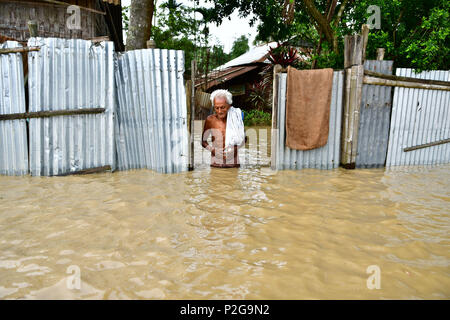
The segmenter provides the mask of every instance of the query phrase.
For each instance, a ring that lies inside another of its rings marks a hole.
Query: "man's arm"
[[[208,144],[207,140],[208,138],[211,134],[211,124],[212,120],[211,120],[210,116],[208,116],[205,122],[205,123],[202,134],[202,147],[205,148],[213,154],[214,157],[215,153],[215,149],[211,146]]]

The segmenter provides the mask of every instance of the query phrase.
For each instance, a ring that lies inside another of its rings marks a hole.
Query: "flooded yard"
[[[450,299],[450,192],[450,166],[397,168],[389,171],[384,169],[272,171],[266,166],[219,169],[201,165],[195,171],[169,175],[144,170],[64,177],[0,177],[0,299],[66,298],[99,299],[325,299]],[[368,266],[377,266],[380,272],[380,288],[370,290],[367,285]],[[74,288],[68,277],[75,275],[80,279],[80,289]]]

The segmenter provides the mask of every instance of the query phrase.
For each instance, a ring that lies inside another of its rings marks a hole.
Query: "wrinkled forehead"
[[[228,105],[226,98],[227,97],[218,96],[220,97],[215,97],[214,100],[214,105]]]

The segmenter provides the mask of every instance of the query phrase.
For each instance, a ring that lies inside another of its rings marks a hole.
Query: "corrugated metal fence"
[[[278,132],[277,137],[276,150],[271,150],[276,153],[276,165],[271,166],[279,170],[286,169],[300,169],[305,168],[328,169],[337,168],[339,165],[340,145],[342,110],[342,104],[344,80],[344,75],[343,71],[335,71],[333,75],[333,82],[331,104],[330,109],[329,132],[328,141],[326,145],[320,148],[305,151],[297,150],[293,150],[285,146],[285,117],[287,78],[287,73],[277,74],[278,80],[278,113],[277,117],[278,121]]]
[[[183,78],[184,68],[184,56],[182,51],[151,49],[131,51],[114,57],[113,42],[96,43],[78,39],[30,38],[28,46],[40,46],[40,51],[28,52],[29,110],[26,111],[22,58],[20,53],[0,54],[0,114],[96,108],[101,108],[106,111],[98,114],[54,116],[50,117],[0,121],[0,174],[18,175],[30,173],[34,175],[54,175],[72,173],[85,169],[106,166],[123,170],[145,168],[168,173],[188,170],[188,141],[186,95]],[[405,148],[450,139],[450,91],[395,87],[391,118],[390,111],[391,87],[364,84],[359,128],[358,151],[356,161],[356,167],[380,167],[386,162],[386,166],[450,163],[450,143],[404,152]],[[343,71],[335,71],[333,77],[332,100],[330,108],[329,134],[327,146],[307,151],[291,150],[285,146],[286,74],[278,74],[276,125],[278,129],[274,136],[272,167],[278,169],[299,169],[306,168],[331,169],[339,166],[344,77]],[[416,74],[410,69],[397,69],[396,75],[418,78],[450,81],[450,71],[433,71]],[[392,61],[366,61],[365,69],[390,74],[392,70]],[[21,47],[17,42],[9,41],[0,46],[4,48]],[[27,142],[27,120],[30,136]]]
[[[127,169],[146,168],[166,173],[180,172],[188,169],[188,141],[186,96],[183,77],[184,69],[184,55],[182,51],[155,49],[142,49],[144,50],[129,51],[119,57],[116,72],[116,83],[118,94],[118,161],[119,169],[123,170]]]
[[[433,146],[412,151],[405,152],[404,148],[415,146],[438,141],[450,138],[450,92],[441,90],[432,90],[409,88],[396,87],[394,93],[390,132],[386,166],[409,165],[424,165],[450,163],[450,143]],[[450,71],[437,71],[423,72],[418,74],[414,73],[412,69],[400,68],[396,70],[396,75],[424,79],[450,81]]]
[[[29,138],[28,142],[26,120],[0,120],[0,174],[61,175],[94,168],[116,168],[116,158],[120,170],[146,168],[169,173],[188,170],[188,141],[186,96],[183,78],[184,68],[184,56],[182,51],[151,49],[131,51],[114,58],[114,47],[112,42],[95,43],[81,39],[29,38],[28,47],[40,47],[40,51],[31,51],[28,55],[29,110],[26,110],[22,58],[20,53],[0,54],[1,81],[0,92],[0,114],[97,109],[105,111],[100,113],[76,115],[56,115],[29,119]],[[18,42],[6,42],[1,48],[19,46]],[[27,146],[29,146],[29,162]]]
[[[29,112],[56,110],[64,110],[94,108],[105,108],[106,112],[99,114],[92,114],[30,119],[30,171],[32,175],[58,175],[108,165],[114,167],[114,126],[113,122],[114,102],[113,52],[114,48],[113,42],[102,42],[96,45],[90,41],[75,39],[43,38],[30,38],[27,46],[41,46],[40,51],[29,53]]]
[[[26,119],[0,121],[0,174],[9,175],[22,175],[28,173],[28,157],[27,142]],[[20,53],[0,54],[0,114],[22,113],[26,111],[22,57]],[[22,47],[17,41],[8,41],[0,45],[0,49]]]
[[[364,84],[362,90],[362,95],[359,120],[358,140],[356,162],[356,167],[363,168],[368,168],[381,167],[385,165],[388,143],[389,133],[390,117],[392,102],[392,87],[376,85]],[[390,75],[392,74],[393,61],[365,60],[364,69]]]

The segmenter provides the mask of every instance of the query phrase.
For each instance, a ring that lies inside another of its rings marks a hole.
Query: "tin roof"
[[[234,67],[229,67],[225,69],[219,70],[215,70],[211,71],[208,76],[208,80],[207,89],[222,83],[230,80],[238,76],[246,73],[257,68],[259,66],[236,66]],[[195,84],[195,87],[203,86],[204,82],[204,77],[199,82]]]
[[[277,46],[276,42],[273,42],[258,46],[251,49],[247,52],[240,56],[216,68],[215,71],[219,70],[223,70],[231,67],[244,65],[261,62],[269,62],[267,58],[270,48],[274,48]]]

